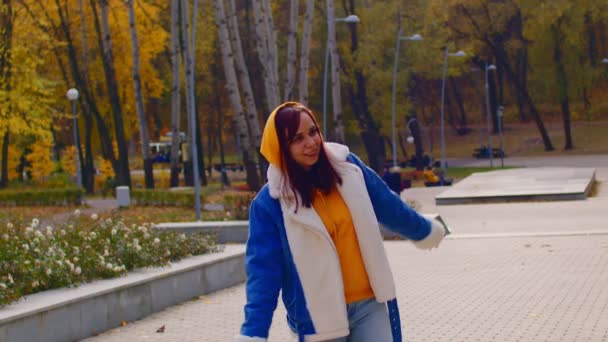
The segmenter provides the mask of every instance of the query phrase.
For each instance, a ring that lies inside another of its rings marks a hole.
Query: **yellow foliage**
[[[75,145],[71,145],[71,146],[66,147],[62,153],[61,158],[61,162],[60,160],[62,170],[67,173],[73,175],[77,174],[76,173],[75,156]]]
[[[42,138],[34,143],[31,147],[31,152],[26,156],[26,160],[30,163],[27,169],[34,180],[40,180],[50,175],[55,169],[55,165],[51,158],[52,152],[52,141],[48,138]]]
[[[111,178],[115,177],[115,175],[114,170],[110,161],[101,157],[97,157],[96,159],[96,163],[98,166],[100,174],[100,178],[104,181],[109,178]]]
[[[8,177],[9,181],[11,181],[17,179],[19,175],[18,172],[19,161],[21,153],[21,151],[17,150],[18,149],[14,147],[9,145],[8,150],[8,161],[7,165],[8,169]],[[2,156],[0,153],[0,163],[2,160]]]

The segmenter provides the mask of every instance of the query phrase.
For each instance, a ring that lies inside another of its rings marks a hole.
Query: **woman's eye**
[[[295,143],[299,142],[303,140],[303,137],[300,135],[296,136],[295,136],[292,141],[294,143]]]
[[[310,136],[313,137],[317,135],[319,131],[318,132],[318,128],[314,127],[316,128],[311,129],[309,133]]]

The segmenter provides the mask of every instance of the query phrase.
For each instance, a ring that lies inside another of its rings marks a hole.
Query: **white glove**
[[[446,235],[446,231],[442,223],[436,220],[431,220],[431,230],[428,236],[423,239],[419,241],[413,241],[416,247],[420,249],[428,249],[437,248],[440,243],[445,235]]]
[[[236,335],[238,336],[235,336],[234,342],[266,342],[267,340],[267,339],[259,337],[253,337],[241,335]]]

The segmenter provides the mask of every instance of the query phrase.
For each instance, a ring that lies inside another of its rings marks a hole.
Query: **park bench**
[[[490,155],[488,147],[484,146],[482,146],[482,147],[474,149],[472,156],[478,159],[486,159],[490,157]],[[492,148],[492,157],[497,158],[504,157],[502,158],[506,157],[506,156],[503,150],[499,148]]]

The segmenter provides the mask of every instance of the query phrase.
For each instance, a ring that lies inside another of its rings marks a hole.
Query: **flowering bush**
[[[37,218],[26,224],[7,222],[0,225],[0,307],[15,301],[26,295],[48,289],[73,286],[99,278],[109,278],[119,276],[134,268],[162,266],[185,257],[216,251],[220,249],[211,235],[195,234],[189,235],[151,230],[149,223],[126,225],[118,216],[101,219],[95,214],[85,218],[77,209],[66,224],[56,229],[49,226],[42,228]]]

